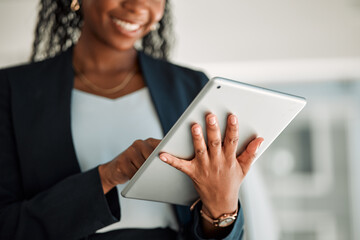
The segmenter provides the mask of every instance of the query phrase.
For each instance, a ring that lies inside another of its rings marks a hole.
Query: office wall
[[[360,56],[360,4],[358,0],[225,0],[173,0],[175,20],[176,46],[173,56],[175,61],[190,65],[207,63],[270,60],[277,59],[352,58]],[[0,0],[0,67],[28,59],[32,40],[33,27],[35,22],[37,0]]]
[[[360,56],[360,2],[355,0],[226,0],[222,1],[212,0],[173,0],[175,6],[176,26],[178,34],[178,43],[175,56],[177,60],[185,62],[222,62],[276,59],[343,58]]]
[[[7,66],[17,63],[26,61],[29,57],[33,38],[34,27],[36,19],[36,11],[37,1],[33,0],[0,0],[0,67]]]

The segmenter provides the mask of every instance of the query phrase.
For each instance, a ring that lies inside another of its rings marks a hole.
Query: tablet
[[[307,102],[304,98],[227,79],[217,77],[212,79],[207,83],[182,115],[133,177],[121,193],[123,197],[155,201],[163,202],[182,205],[189,205],[197,199],[198,195],[193,185],[192,181],[187,175],[165,163],[159,159],[160,152],[166,152],[178,157],[186,159],[191,159],[194,155],[191,131],[190,129],[193,123],[199,123],[203,128],[204,135],[206,135],[205,126],[205,115],[210,112],[216,114],[222,134],[224,137],[227,116],[231,113],[238,117],[239,131],[239,142],[237,150],[238,154],[243,151],[248,143],[257,136],[265,139],[259,148],[255,161],[271,144],[303,108]]]

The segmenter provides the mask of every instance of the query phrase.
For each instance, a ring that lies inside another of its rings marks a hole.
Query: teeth
[[[135,24],[123,21],[116,18],[113,18],[113,20],[115,23],[123,28],[128,31],[134,31],[139,29],[140,28],[140,24]]]

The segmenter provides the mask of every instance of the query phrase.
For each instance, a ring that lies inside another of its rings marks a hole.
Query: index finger
[[[161,139],[149,138],[144,141],[148,144],[154,149],[158,146],[161,141]]]

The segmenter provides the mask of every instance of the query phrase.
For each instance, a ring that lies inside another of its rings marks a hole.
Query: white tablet
[[[149,157],[129,182],[122,192],[122,196],[129,198],[157,201],[182,205],[190,205],[193,201],[199,197],[190,178],[185,174],[165,163],[159,159],[159,153],[166,152],[181,158],[189,159],[194,156],[192,137],[190,129],[193,123],[198,123],[202,125],[204,134],[206,136],[205,125],[205,115],[210,112],[216,114],[218,118],[220,128],[224,137],[227,116],[231,113],[238,117],[239,131],[239,143],[237,151],[238,153],[242,152],[249,141],[257,137],[265,138],[259,149],[255,160],[263,153],[303,108],[307,102],[304,98],[235,81],[222,78],[214,78],[208,82]]]

